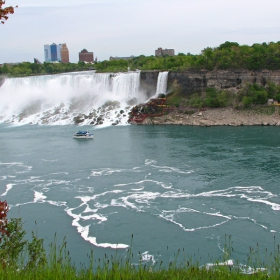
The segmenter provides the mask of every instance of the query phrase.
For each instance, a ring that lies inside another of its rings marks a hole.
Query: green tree
[[[48,64],[45,68],[46,73],[51,74],[52,74],[54,69],[53,70],[53,66],[49,64],[49,66]]]
[[[5,63],[4,66],[2,68],[2,73],[4,74],[8,74],[9,73],[9,69],[7,65]]]
[[[221,44],[220,45],[218,48],[219,50],[226,49],[232,49],[230,48],[237,46],[235,47],[239,47],[239,44],[236,42],[232,42],[226,41],[225,43]]]

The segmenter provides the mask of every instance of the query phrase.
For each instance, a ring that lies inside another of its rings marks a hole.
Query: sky
[[[27,61],[33,62],[35,57],[44,62],[44,44],[55,44],[66,43],[69,50],[70,62],[78,62],[78,53],[85,48],[94,54],[98,61],[108,60],[110,56],[137,56],[142,55],[149,56],[155,54],[155,50],[159,47],[175,50],[175,54],[182,53],[199,54],[205,47],[216,47],[227,41],[236,42],[242,45],[251,45],[255,43],[272,42],[280,41],[280,0],[274,0],[139,0],[6,0],[5,6],[18,6],[5,24],[0,25],[0,63],[20,62]]]

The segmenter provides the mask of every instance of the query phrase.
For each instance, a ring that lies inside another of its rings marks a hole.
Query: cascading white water
[[[160,72],[158,76],[157,83],[156,93],[156,97],[160,94],[166,94],[167,88],[168,75],[168,71],[164,71],[166,72]]]
[[[4,83],[0,88],[0,122],[9,122],[25,124],[31,123],[34,124],[98,124],[102,125],[123,124],[127,122],[129,108],[136,103],[143,102],[146,97],[139,91],[140,81],[140,72],[126,73],[120,73],[116,75],[108,73],[102,74],[91,72],[80,72],[67,74],[38,76],[34,77],[18,78],[12,78],[6,79]]]
[[[121,73],[116,74],[113,80],[113,94],[122,98],[133,98],[137,96],[139,92],[140,84],[140,75],[139,71],[134,73],[129,73],[125,75]],[[127,95],[128,92],[128,97]]]

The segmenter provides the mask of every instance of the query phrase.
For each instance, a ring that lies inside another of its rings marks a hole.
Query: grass
[[[54,242],[50,244],[48,250],[46,250],[43,243],[43,239],[39,239],[33,231],[31,240],[25,239],[26,232],[23,228],[23,224],[21,219],[7,219],[8,206],[6,202],[0,202],[0,272],[0,279],[10,280],[63,279],[71,280],[72,279],[115,279],[119,280],[134,279],[221,279],[279,279],[280,273],[280,246],[276,242],[275,235],[273,251],[269,253],[261,254],[258,243],[256,249],[250,247],[246,265],[242,265],[237,262],[234,266],[231,260],[230,261],[233,248],[231,236],[225,236],[223,255],[220,259],[207,265],[200,266],[199,262],[192,257],[185,257],[185,251],[179,249],[174,255],[173,261],[165,265],[162,261],[156,263],[144,261],[139,253],[135,260],[132,250],[133,235],[125,257],[119,258],[117,250],[115,255],[109,256],[105,254],[103,260],[99,259],[95,261],[93,251],[88,255],[88,264],[82,264],[78,269],[72,262],[71,257],[67,247],[66,239],[63,239],[61,246],[56,245],[56,236],[55,234]]]
[[[272,115],[276,112],[279,113],[279,108],[274,106],[268,105],[257,105],[246,108],[238,108],[238,110],[241,110],[245,112],[261,115]]]
[[[113,256],[109,256],[105,254],[104,259],[94,260],[94,255],[92,251],[88,257],[89,265],[83,265],[78,269],[72,264],[70,255],[67,249],[67,244],[65,238],[61,246],[56,246],[54,241],[50,246],[49,255],[46,257],[45,262],[40,263],[36,262],[30,265],[26,265],[28,261],[25,254],[21,255],[22,258],[16,266],[12,265],[3,265],[3,258],[0,267],[0,279],[10,280],[49,279],[54,279],[58,280],[63,279],[105,279],[169,279],[232,279],[273,279],[279,279],[280,265],[280,253],[279,246],[274,239],[274,250],[265,256],[265,262],[260,256],[258,245],[256,249],[250,248],[246,266],[236,265],[227,265],[226,261],[231,257],[232,247],[231,237],[225,237],[224,253],[220,261],[216,261],[210,266],[200,266],[199,263],[191,258],[178,262],[179,256],[182,252],[178,251],[175,255],[173,261],[166,266],[162,262],[154,264],[143,262],[139,254],[137,262],[134,259],[131,245],[127,251],[126,258],[119,258],[117,253]],[[260,271],[260,267],[265,268]]]

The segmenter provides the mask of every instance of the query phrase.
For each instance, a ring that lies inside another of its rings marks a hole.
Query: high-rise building
[[[51,46],[50,44],[51,57],[51,61],[58,61],[57,56],[58,58],[57,53],[57,46],[54,42]]]
[[[45,61],[48,62],[54,62],[56,61],[61,62],[61,54],[62,44],[55,45],[57,44],[54,43],[50,45],[44,45],[44,49]]]
[[[51,60],[51,56],[50,45],[44,45],[44,52],[45,60],[46,62],[50,62]]]
[[[165,55],[174,56],[175,54],[175,53],[174,49],[167,49],[157,48],[159,49],[155,50],[155,56],[161,56]]]
[[[93,52],[89,52],[85,49],[83,49],[79,54],[79,61],[89,62],[93,62],[94,61],[94,57]]]
[[[61,52],[62,44],[58,44],[60,45],[57,45],[57,61],[61,62]]]
[[[63,45],[62,43],[61,52],[60,50],[61,56],[61,62],[64,63],[69,63],[69,52],[67,47],[65,43]]]

